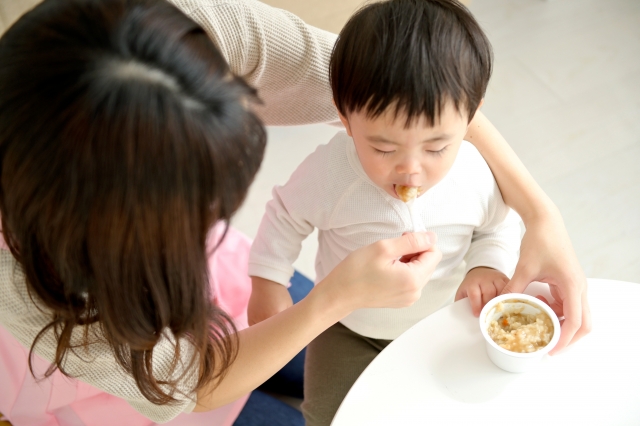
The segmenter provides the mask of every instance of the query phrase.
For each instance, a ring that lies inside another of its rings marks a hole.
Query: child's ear
[[[347,134],[351,137],[352,137],[352,135],[349,122],[347,118],[344,116],[338,111],[337,110],[339,118],[346,130]],[[335,100],[334,100],[333,103],[335,107]]]

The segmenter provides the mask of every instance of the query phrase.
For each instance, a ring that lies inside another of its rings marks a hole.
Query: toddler
[[[520,236],[519,219],[504,203],[494,177],[479,152],[463,139],[470,121],[481,104],[491,74],[492,50],[486,37],[467,9],[455,0],[390,0],[367,5],[353,16],[341,32],[332,55],[330,77],[335,103],[345,129],[303,161],[284,186],[275,187],[251,251],[249,270],[254,285],[249,311],[252,322],[260,321],[292,305],[286,288],[303,241],[316,227],[319,231],[319,247],[316,260],[316,282],[320,281],[352,251],[382,239],[397,237],[406,232],[426,230],[434,233],[443,257],[418,301],[411,307],[399,309],[364,309],[356,311],[321,335],[308,346],[305,373],[305,400],[302,407],[307,425],[328,425],[355,379],[387,344],[422,319],[456,299],[469,296],[476,315],[483,304],[501,292],[516,264]]]

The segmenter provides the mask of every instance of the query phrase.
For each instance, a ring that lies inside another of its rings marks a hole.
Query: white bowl
[[[517,373],[524,372],[537,365],[546,354],[556,346],[560,336],[560,324],[557,316],[549,306],[537,298],[524,294],[514,293],[498,296],[487,303],[482,310],[479,319],[480,329],[485,339],[487,352],[489,357],[494,364],[505,371]],[[554,330],[552,337],[548,345],[538,351],[529,353],[520,353],[507,350],[499,346],[489,335],[487,330],[491,321],[500,317],[505,312],[496,312],[496,307],[501,301],[508,311],[517,307],[523,309],[522,313],[529,314],[537,314],[543,311],[549,316],[553,324]],[[528,303],[504,303],[507,300],[521,300]]]

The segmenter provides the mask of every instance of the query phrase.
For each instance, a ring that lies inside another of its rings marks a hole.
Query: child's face
[[[448,103],[433,126],[429,126],[424,118],[414,120],[409,127],[405,127],[406,117],[399,113],[396,119],[392,107],[376,118],[367,118],[364,111],[351,113],[346,117],[340,116],[349,136],[353,138],[359,159],[369,178],[378,186],[395,198],[399,198],[395,189],[396,185],[419,187],[419,196],[442,180],[452,166],[468,127],[466,114],[458,112],[452,103]]]

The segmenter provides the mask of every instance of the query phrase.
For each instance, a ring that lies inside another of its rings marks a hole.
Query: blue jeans
[[[304,420],[301,413],[297,410],[264,392],[274,393],[299,398],[303,398],[303,384],[304,364],[306,349],[305,348],[278,372],[252,393],[247,403],[234,423],[234,426],[304,426]],[[291,279],[291,285],[289,291],[294,303],[300,302],[313,288],[313,282],[296,271]]]

